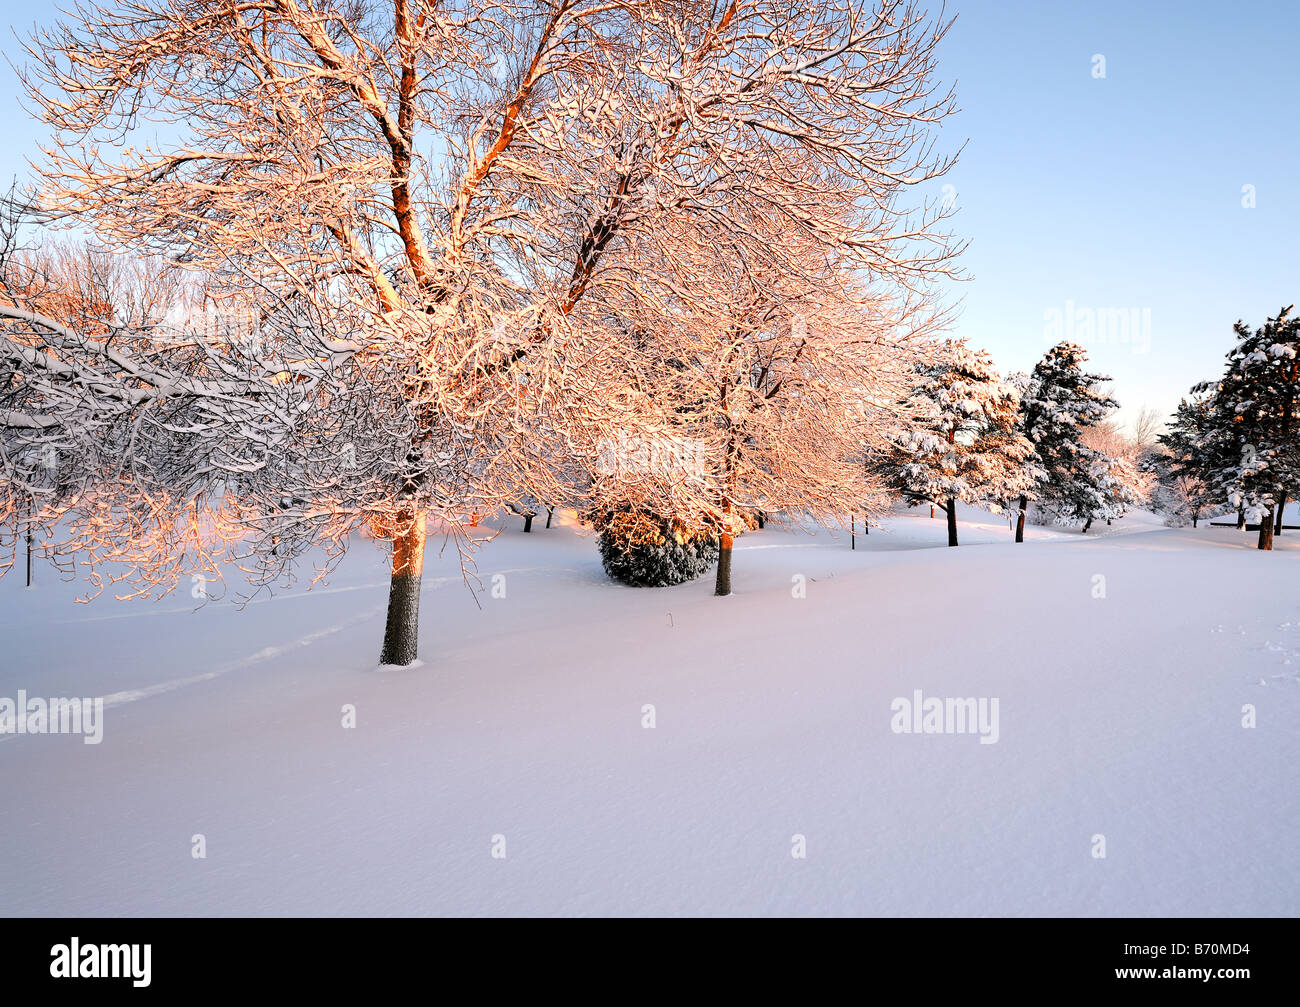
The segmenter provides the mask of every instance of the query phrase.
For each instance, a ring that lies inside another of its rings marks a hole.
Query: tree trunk
[[[756,515],[757,517],[757,522],[759,530],[765,529],[765,513],[759,510]]]
[[[1023,495],[1019,498],[1019,505],[1015,531],[1015,543],[1023,543],[1024,539],[1024,528],[1026,516],[1027,501],[1027,497]]]
[[[727,419],[728,431],[722,465],[723,484],[725,491],[720,498],[723,521],[720,537],[720,548],[715,586],[715,596],[729,596],[731,592],[731,567],[734,538],[732,521],[733,505],[731,494],[734,471],[733,467],[736,449],[735,432]],[[719,403],[723,417],[728,416],[729,381],[725,380],[721,383]]]
[[[855,516],[851,514],[851,550],[855,550],[856,546],[855,525]]]
[[[531,513],[523,514],[524,518],[524,526],[523,531],[526,533],[530,533],[532,529],[532,522],[535,515]]]
[[[381,665],[407,666],[417,659],[419,606],[426,531],[423,512],[415,516],[408,531],[394,542],[392,572],[385,635],[380,660]]]
[[[728,596],[731,592],[731,571],[732,549],[734,538],[732,534],[724,531],[720,536],[720,546],[715,589],[715,596]]]
[[[1271,508],[1261,519],[1259,528],[1258,549],[1263,550],[1272,550],[1273,546],[1274,528],[1274,515]]]
[[[1082,533],[1085,534],[1087,533],[1092,523],[1093,518],[1089,517],[1086,520],[1084,525],[1082,529]]]
[[[1287,494],[1283,491],[1276,513],[1274,534],[1281,534],[1283,527],[1283,517],[1287,500]]]
[[[949,547],[958,546],[957,526],[955,510],[955,498],[949,497],[947,503],[947,519],[948,541]]]
[[[1198,516],[1195,512],[1192,515],[1193,528],[1195,529],[1197,528]]]
[[[545,526],[546,529],[550,529],[552,525],[552,520],[554,512],[554,507],[547,507],[547,518]]]
[[[25,531],[26,549],[26,587],[30,588],[32,585],[32,547],[33,539],[31,525],[31,512],[29,508],[29,513]]]
[[[1236,528],[1241,531],[1245,526],[1245,521],[1244,506],[1239,507]]]
[[[935,509],[933,503],[930,507],[930,517],[932,520],[935,516]]]

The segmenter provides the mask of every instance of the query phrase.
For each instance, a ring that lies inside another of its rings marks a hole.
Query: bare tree
[[[942,320],[929,301],[873,293],[847,265],[844,256],[831,255],[819,241],[786,233],[772,222],[745,221],[743,233],[692,234],[690,221],[661,248],[643,241],[636,260],[636,284],[622,297],[612,291],[599,305],[617,305],[620,317],[635,320],[618,361],[626,407],[613,425],[624,439],[592,489],[607,511],[625,505],[671,515],[692,530],[708,529],[720,542],[716,594],[730,594],[733,542],[759,514],[801,523],[846,525],[852,513],[874,514],[885,506],[887,492],[878,474],[863,463],[866,454],[885,448],[917,356],[929,348],[919,335]]]
[[[900,191],[943,173],[949,162],[933,155],[928,132],[953,106],[935,79],[935,47],[947,28],[901,0],[792,5],[778,0],[696,4],[611,0],[437,4],[429,0],[122,0],[84,5],[28,41],[27,95],[53,133],[38,205],[46,219],[77,219],[114,246],[160,255],[201,273],[210,303],[239,320],[239,338],[165,338],[159,325],[116,325],[102,337],[45,314],[7,313],[3,359],[25,382],[5,421],[25,437],[79,439],[94,425],[111,435],[83,459],[80,532],[65,543],[125,564],[144,587],[175,585],[179,541],[215,535],[265,582],[316,543],[336,555],[357,527],[394,546],[383,663],[408,664],[416,658],[419,589],[428,520],[459,540],[462,520],[524,498],[561,499],[556,475],[573,445],[586,448],[619,390],[597,385],[626,331],[602,304],[624,283],[637,241],[687,214],[727,232],[736,220],[778,220],[777,232],[836,251],[879,282],[917,289],[948,270],[954,246],[935,227],[943,214],[904,203]],[[166,145],[140,134],[159,120],[173,125]],[[89,388],[78,407],[66,393]]]
[[[144,326],[160,321],[186,289],[162,262],[114,255],[86,241],[48,241],[39,245],[24,236],[13,192],[0,209],[0,319],[9,319],[8,335],[16,340],[10,354],[0,354],[0,513],[0,529],[11,529],[10,547],[21,539],[26,545],[26,582],[31,586],[34,547],[75,493],[80,459],[72,453],[70,442],[59,436],[52,416],[35,417],[14,407],[29,399],[34,376],[14,366],[19,355],[40,363],[47,348],[39,322],[55,317],[78,332],[102,340],[123,326]],[[95,390],[76,387],[74,378],[65,390],[75,404]],[[12,566],[16,553],[12,547],[0,562],[0,573]]]
[[[1144,405],[1140,410],[1133,424],[1132,435],[1132,442],[1139,459],[1143,457],[1157,445],[1159,436],[1165,425],[1162,414],[1154,407]]]

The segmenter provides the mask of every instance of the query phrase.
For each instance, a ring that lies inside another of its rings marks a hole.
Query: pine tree
[[[1216,489],[1216,473],[1222,468],[1220,449],[1223,441],[1211,423],[1212,412],[1210,399],[1205,394],[1181,400],[1166,432],[1156,438],[1163,451],[1152,459],[1151,467],[1159,482],[1155,498],[1158,509],[1165,513],[1172,524],[1182,525],[1190,521],[1193,527],[1197,526],[1201,513],[1225,498]]]
[[[1113,518],[1121,517],[1129,507],[1141,503],[1147,494],[1146,483],[1150,480],[1141,476],[1126,450],[1106,450],[1103,442],[1116,440],[1113,432],[1100,433],[1108,424],[1100,424],[1083,429],[1082,445],[1088,453],[1086,467],[1081,464],[1074,474],[1070,487],[1072,493],[1058,513],[1061,520],[1083,520],[1082,532],[1086,534],[1094,520],[1105,519],[1108,525]],[[1090,443],[1094,439],[1103,443]]]
[[[1277,518],[1287,492],[1300,483],[1300,452],[1296,443],[1296,399],[1300,384],[1300,319],[1291,317],[1292,306],[1283,309],[1253,333],[1241,320],[1233,326],[1239,342],[1228,354],[1224,378],[1214,387],[1210,422],[1217,428],[1220,444],[1218,482],[1228,490],[1229,501],[1259,519],[1258,549],[1271,551]]]
[[[1111,378],[1083,371],[1087,351],[1076,344],[1064,341],[1050,349],[1029,374],[1018,379],[1020,391],[1019,429],[1033,445],[1041,476],[1029,492],[1020,497],[1015,541],[1022,542],[1025,510],[1030,499],[1038,499],[1046,510],[1062,518],[1083,520],[1085,532],[1095,518],[1115,516],[1133,498],[1123,490],[1125,474],[1121,462],[1083,444],[1082,432],[1102,421],[1118,404],[1101,386]]]
[[[1032,444],[1016,428],[1020,396],[1012,385],[1000,379],[986,350],[971,350],[963,341],[947,340],[934,360],[918,365],[918,380],[907,400],[909,424],[895,436],[891,463],[897,487],[912,506],[929,502],[946,513],[949,546],[957,546],[956,506],[958,502],[1001,508],[1003,502],[1030,491],[1038,477]]]

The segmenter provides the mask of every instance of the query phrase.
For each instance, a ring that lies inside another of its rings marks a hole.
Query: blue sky
[[[971,279],[953,290],[964,301],[955,332],[990,350],[1002,370],[1027,369],[1064,330],[1067,313],[1075,317],[1074,338],[1088,348],[1097,369],[1113,376],[1125,423],[1146,403],[1169,412],[1194,381],[1217,376],[1237,318],[1256,324],[1300,297],[1300,142],[1295,112],[1300,93],[1300,2],[1241,0],[1237,3],[969,0],[947,8],[959,17],[941,52],[941,72],[955,84],[961,113],[943,126],[939,142],[950,150],[968,143],[955,170],[934,186],[934,199],[955,198],[954,231],[971,242],[963,263]],[[5,111],[0,173],[25,175],[42,133],[19,108],[13,71],[0,67],[0,97]],[[8,0],[0,17],[20,28],[55,17],[54,0]],[[1253,186],[1254,208],[1243,207],[1243,186]],[[1088,314],[1111,325],[1085,329]],[[4,50],[16,62],[17,45],[10,36]],[[1126,332],[1114,327],[1120,313],[1132,323]]]
[[[1125,422],[1145,403],[1169,411],[1194,381],[1218,376],[1236,318],[1255,324],[1300,297],[1300,135],[1295,112],[1300,92],[1300,4],[1281,2],[1041,2],[984,0],[956,5],[958,16],[940,62],[955,84],[962,113],[943,129],[943,137],[970,141],[947,181],[956,191],[955,229],[971,241],[964,263],[973,279],[962,287],[964,306],[956,331],[989,349],[1002,369],[1025,369],[1046,349],[1049,311],[1150,309],[1150,326],[1125,344],[1114,330],[1085,343],[1097,368],[1113,376]],[[1245,185],[1255,186],[1255,208],[1242,207]],[[1092,76],[1096,54],[1105,56],[1105,78]]]

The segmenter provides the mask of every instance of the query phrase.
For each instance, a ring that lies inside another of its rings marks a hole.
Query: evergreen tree
[[[1165,513],[1172,524],[1197,526],[1201,513],[1225,498],[1216,489],[1216,473],[1223,469],[1221,450],[1224,440],[1213,426],[1210,398],[1203,394],[1190,399],[1181,400],[1167,431],[1156,439],[1164,451],[1151,459],[1150,466],[1158,481],[1155,501],[1158,509]]]
[[[718,540],[707,533],[691,531],[680,521],[627,507],[597,515],[594,522],[600,532],[599,545],[603,567],[610,577],[630,586],[645,587],[670,586],[698,578],[717,562],[719,555]]]
[[[928,503],[943,509],[947,518],[949,547],[958,545],[955,505],[959,502],[1000,508],[1003,502],[1030,491],[1038,476],[1032,444],[1016,429],[1019,401],[1017,390],[998,376],[986,351],[970,349],[963,341],[947,340],[933,359],[918,364],[918,380],[907,400],[908,424],[894,436],[891,466],[897,487],[912,506]]]
[[[1059,518],[1083,520],[1085,532],[1095,518],[1114,516],[1135,499],[1128,490],[1124,462],[1087,446],[1082,439],[1084,431],[1100,422],[1119,405],[1102,387],[1111,378],[1083,370],[1087,352],[1079,345],[1064,341],[1050,349],[1029,374],[1017,380],[1021,391],[1018,430],[1033,444],[1040,477],[1030,491],[1020,496],[1015,541],[1023,541],[1024,514],[1029,500],[1037,498],[1046,510]]]
[[[1228,354],[1224,376],[1214,388],[1209,419],[1217,434],[1218,484],[1227,490],[1229,501],[1259,519],[1258,549],[1272,550],[1275,524],[1289,491],[1300,482],[1300,455],[1296,442],[1296,415],[1300,345],[1300,319],[1291,317],[1289,306],[1253,332],[1240,320],[1234,327],[1239,342]],[[1210,390],[1208,385],[1199,385],[1197,391]]]
[[[1082,532],[1086,534],[1094,520],[1103,519],[1110,523],[1111,519],[1122,516],[1129,507],[1140,503],[1146,494],[1138,489],[1144,481],[1131,460],[1122,453],[1104,451],[1095,446],[1083,443],[1088,455],[1082,455],[1069,483],[1070,496],[1056,504],[1058,519],[1068,521],[1083,520]],[[1086,441],[1089,431],[1097,428],[1087,428],[1084,433]]]

